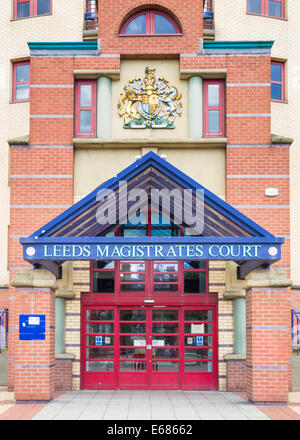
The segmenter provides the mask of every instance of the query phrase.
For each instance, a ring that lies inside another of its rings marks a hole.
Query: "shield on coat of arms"
[[[161,103],[158,95],[153,94],[149,95],[147,94],[142,96],[142,101],[138,103],[138,110],[143,117],[147,120],[150,121],[152,120],[158,115],[161,110]]]
[[[174,121],[177,115],[181,116],[182,110],[181,95],[175,86],[171,86],[169,82],[163,77],[156,78],[155,73],[156,69],[151,69],[147,67],[145,70],[145,77],[143,81],[139,76],[129,81],[128,85],[124,86],[119,98],[118,109],[119,116],[123,117],[124,123],[124,128],[174,128]]]

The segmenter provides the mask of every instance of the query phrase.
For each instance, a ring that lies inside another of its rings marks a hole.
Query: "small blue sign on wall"
[[[34,315],[19,315],[19,340],[45,340],[45,323],[46,321],[45,314],[36,314]]]
[[[197,336],[196,339],[197,346],[203,346],[203,336]]]
[[[96,346],[100,346],[103,345],[103,337],[101,336],[96,336],[96,340],[95,343],[96,341]]]

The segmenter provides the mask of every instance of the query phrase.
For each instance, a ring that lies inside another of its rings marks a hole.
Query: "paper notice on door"
[[[200,333],[204,333],[204,326],[203,322],[202,324],[193,324],[192,322],[191,327],[191,333],[193,334]]]
[[[152,342],[152,346],[155,347],[160,347],[165,345],[165,341],[163,340],[153,340]]]
[[[146,345],[146,341],[144,340],[134,340],[134,346],[137,347],[145,347]]]

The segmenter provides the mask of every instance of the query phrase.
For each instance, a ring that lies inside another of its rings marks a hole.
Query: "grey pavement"
[[[264,413],[251,403],[230,392],[211,391],[145,390],[103,390],[99,391],[87,390],[67,392],[50,402],[34,416],[32,420],[271,420]]]

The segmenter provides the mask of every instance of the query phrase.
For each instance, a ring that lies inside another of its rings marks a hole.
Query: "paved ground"
[[[122,390],[69,392],[57,394],[55,399],[47,404],[16,404],[13,400],[13,393],[7,393],[3,387],[0,391],[0,420],[131,420],[260,420],[300,420],[300,393],[290,393],[289,404],[276,406],[269,405],[265,406],[256,406],[245,400],[244,395],[227,392],[203,391],[132,391]]]

